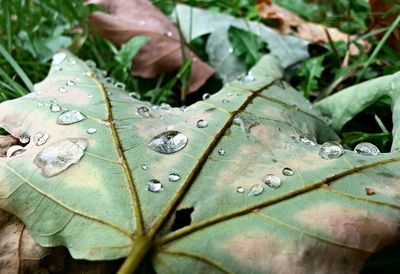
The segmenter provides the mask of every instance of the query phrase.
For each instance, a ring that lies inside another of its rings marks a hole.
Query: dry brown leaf
[[[126,42],[134,36],[143,35],[149,37],[150,41],[140,49],[138,55],[134,58],[132,66],[132,75],[148,78],[153,78],[163,73],[176,71],[182,63],[182,56],[179,32],[172,22],[158,10],[148,0],[134,0],[130,1],[118,0],[89,0],[88,3],[93,4],[100,4],[109,10],[111,14],[96,12],[89,16],[89,20],[98,33],[110,40],[115,44],[119,46]],[[189,91],[192,92],[200,88],[213,73],[214,75],[214,69],[202,61],[192,52],[186,47],[187,56],[191,56],[193,63],[191,70],[190,86]]]
[[[342,32],[335,28],[326,27],[326,26],[314,23],[308,22],[304,20],[295,14],[273,3],[269,0],[257,0],[257,10],[260,16],[267,19],[273,19],[279,21],[279,28],[282,33],[289,34],[296,36],[313,43],[325,43],[329,42],[329,35],[332,41],[347,41],[349,38],[352,42],[356,37]],[[350,54],[355,55],[359,53],[359,49],[353,43],[350,47]],[[364,41],[359,41],[359,43],[365,47],[369,45]]]
[[[4,136],[0,135],[0,157],[4,157],[5,156],[7,151],[11,146],[16,145],[19,143],[19,140],[16,138],[10,135],[8,135]]]

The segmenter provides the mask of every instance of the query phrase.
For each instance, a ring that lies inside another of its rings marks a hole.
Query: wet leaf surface
[[[16,100],[0,104],[0,126],[17,138],[26,142],[25,151],[8,158],[0,158],[0,206],[22,220],[34,239],[42,246],[66,246],[74,258],[97,260],[110,260],[127,256],[131,250],[144,254],[150,248],[152,264],[157,272],[187,273],[188,268],[196,272],[219,273],[282,273],[358,273],[369,255],[399,239],[400,200],[399,169],[400,154],[396,151],[367,157],[351,150],[338,151],[338,137],[316,110],[295,90],[282,80],[282,72],[275,57],[265,56],[251,71],[248,77],[226,85],[221,91],[184,109],[159,107],[132,98],[129,94],[110,84],[101,84],[89,67],[65,51],[66,57],[60,63],[54,64],[46,80],[35,85],[35,92]],[[52,176],[46,176],[35,160],[44,150],[46,154],[44,166],[53,170],[50,164],[73,163]],[[393,81],[384,85],[363,84],[353,90],[379,90],[389,87],[394,98],[399,94],[398,79],[394,76]],[[87,118],[71,124],[57,124],[57,118],[68,110],[77,110]],[[45,144],[37,145],[33,138],[39,132],[50,134]],[[397,139],[398,113],[394,111],[394,135]],[[61,112],[52,112],[50,106],[55,102],[61,106]],[[326,159],[320,156],[321,150],[335,155]],[[147,108],[147,115],[140,115],[138,109]],[[207,126],[198,126],[200,120],[207,122]],[[336,126],[340,123],[334,118],[331,123]],[[321,145],[330,140],[334,145]],[[67,86],[68,81],[74,81],[75,85]],[[60,92],[59,87],[66,87],[66,91]]]

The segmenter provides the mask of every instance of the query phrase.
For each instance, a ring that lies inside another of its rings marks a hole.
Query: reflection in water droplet
[[[166,131],[156,136],[148,143],[148,147],[157,152],[165,154],[169,154],[174,153],[183,149],[186,145],[188,141],[187,137],[182,133],[178,131],[170,130],[172,131]]]
[[[322,145],[320,149],[319,154],[321,158],[326,160],[338,158],[344,153],[343,147],[339,143],[335,141],[330,141],[332,142],[326,142]]]
[[[199,128],[206,128],[208,126],[208,122],[202,119],[201,119],[197,121],[196,126]]]
[[[160,110],[161,109],[165,111],[170,111],[171,110],[171,106],[170,105],[166,103],[162,103],[160,106]]]
[[[46,143],[50,136],[48,133],[44,132],[39,132],[35,134],[33,138],[34,141],[37,146],[40,146]]]
[[[52,64],[54,65],[58,65],[62,63],[65,59],[67,55],[63,52],[58,52],[60,53],[56,53],[53,57]]]
[[[159,192],[161,191],[163,187],[161,183],[159,183],[161,182],[155,179],[153,179],[149,181],[147,185],[147,190],[151,192],[155,192],[153,193]]]
[[[97,129],[95,128],[88,128],[87,130],[86,128],[86,133],[89,134],[93,134],[97,132]]]
[[[249,197],[260,195],[264,190],[264,187],[260,184],[256,184],[252,186],[249,191],[248,194]]]
[[[79,111],[77,110],[68,110],[63,112],[58,116],[56,123],[60,125],[68,125],[76,123],[81,121],[85,119],[87,117]]]
[[[66,83],[67,86],[75,86],[75,82],[71,80],[68,80]]]
[[[272,188],[279,188],[281,185],[281,179],[276,176],[272,174],[267,174],[264,179],[264,183],[268,186]]]
[[[143,117],[146,117],[147,118],[151,116],[150,113],[149,109],[147,107],[143,106],[139,107],[137,109],[137,114]]]
[[[236,192],[240,193],[244,193],[244,191],[245,191],[243,187],[237,187],[236,190]]]
[[[224,149],[220,149],[219,148],[218,153],[220,156],[225,155],[225,153]]]
[[[235,116],[233,120],[233,124],[241,127],[241,128],[244,133],[248,133],[250,132],[250,128],[259,124],[260,124],[261,121],[258,116],[255,115],[249,112],[243,111],[236,115]]]
[[[293,176],[294,174],[293,170],[290,168],[287,167],[282,170],[282,174],[285,176]]]
[[[206,100],[210,98],[210,94],[208,93],[204,93],[202,97],[202,100]]]
[[[142,170],[147,170],[148,166],[147,168],[147,165],[144,164],[141,166]]]
[[[60,93],[63,93],[67,91],[67,88],[65,87],[59,87],[58,90]]]
[[[10,147],[9,147],[6,153],[6,157],[8,158],[16,156],[26,151],[27,150],[23,147],[19,145],[14,145]]]
[[[169,182],[174,182],[179,181],[181,177],[180,176],[180,175],[176,173],[173,173],[169,174],[168,178]]]
[[[35,158],[34,162],[42,171],[42,175],[45,177],[51,177],[59,174],[75,163],[79,162],[83,155],[85,150],[88,145],[88,140],[81,138],[68,138],[56,142],[44,148]]]
[[[19,139],[22,144],[26,144],[29,143],[30,139],[30,135],[26,132],[25,132],[21,134],[19,138]]]
[[[126,86],[125,84],[120,82],[116,82],[114,86],[117,88],[125,90]]]
[[[61,106],[59,104],[53,103],[50,105],[50,111],[53,112],[60,112],[61,110]]]
[[[361,155],[366,156],[375,156],[380,154],[380,150],[374,145],[370,143],[366,142],[364,142],[357,144],[357,145],[354,149],[355,152]]]

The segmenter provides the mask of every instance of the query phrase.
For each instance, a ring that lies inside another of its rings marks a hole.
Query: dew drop
[[[97,65],[96,64],[93,60],[88,59],[88,60],[85,61],[86,65],[91,69],[95,69]]]
[[[116,82],[114,86],[117,88],[125,90],[126,86],[125,84],[120,82]]]
[[[236,190],[237,193],[244,193],[244,191],[245,191],[243,187],[237,187]]]
[[[44,105],[44,104],[40,102],[36,104],[38,105],[37,106],[38,108],[42,108]]]
[[[34,161],[34,162],[42,171],[42,175],[45,177],[51,177],[59,174],[75,163],[79,162],[84,154],[84,152],[88,145],[88,140],[81,138],[67,138],[56,142],[46,147],[40,152],[39,152]]]
[[[187,110],[187,106],[181,106],[180,109],[181,112],[186,112]]]
[[[52,103],[50,106],[50,111],[53,112],[59,112],[61,111],[61,107],[60,105],[56,103]]]
[[[141,169],[143,170],[147,170],[148,167],[146,166],[148,165],[142,164]]]
[[[65,87],[59,87],[58,90],[60,93],[65,93],[67,90],[67,88]]]
[[[210,94],[208,93],[204,93],[202,97],[202,100],[206,100],[210,98]]]
[[[299,137],[299,141],[305,145],[311,147],[315,146],[316,144],[316,138],[314,136],[308,135],[303,135]]]
[[[225,153],[224,149],[219,149],[218,152],[219,155],[221,156],[225,155]]]
[[[151,116],[150,113],[149,109],[147,107],[143,106],[139,107],[137,109],[137,114],[143,117],[146,117],[147,118]]]
[[[180,175],[176,173],[173,173],[169,174],[168,178],[169,182],[174,182],[179,181],[181,177],[180,176]]]
[[[264,191],[264,187],[260,184],[257,184],[253,185],[250,189],[248,193],[248,196],[251,197],[260,195]]]
[[[355,152],[361,155],[366,156],[376,156],[380,154],[380,152],[378,148],[374,145],[370,143],[366,142],[364,142],[357,144],[357,145],[354,149]]]
[[[19,145],[14,145],[10,147],[9,147],[6,153],[6,157],[8,158],[19,155],[20,154],[26,151],[27,150],[23,147]]]
[[[198,120],[196,124],[197,128],[206,128],[208,126],[208,122],[202,119]]]
[[[178,131],[172,130],[168,131],[166,131],[156,136],[148,143],[148,147],[157,152],[165,154],[169,154],[177,152],[183,149],[186,145],[188,141],[188,138],[182,133]]]
[[[58,116],[56,123],[60,125],[68,125],[76,123],[81,121],[85,119],[87,117],[79,111],[77,110],[68,110],[63,112]]]
[[[325,142],[321,147],[319,151],[319,154],[321,158],[326,160],[338,158],[344,153],[343,147],[339,143],[335,141],[330,141],[332,142]]]
[[[37,146],[40,146],[46,143],[50,136],[48,133],[44,132],[39,132],[35,134],[33,138],[34,142]]]
[[[68,61],[70,64],[75,65],[77,63],[76,59],[75,59],[71,57],[71,58],[68,59]]]
[[[66,83],[67,86],[75,86],[75,82],[71,80],[68,80]]]
[[[240,77],[239,76],[239,81],[242,83],[247,83],[255,81],[255,78],[252,72],[251,71],[247,73],[248,74]]]
[[[30,139],[30,135],[27,133],[25,132],[21,134],[19,138],[19,139],[22,144],[26,144],[29,143]]]
[[[104,78],[103,82],[107,84],[113,85],[114,84],[114,80],[110,77],[105,77],[107,78]]]
[[[159,192],[161,191],[163,187],[160,181],[155,179],[151,179],[148,183],[147,186],[147,190],[151,192],[155,192],[153,193]]]
[[[52,64],[54,65],[58,65],[62,63],[65,59],[67,55],[65,54],[67,53],[61,52],[60,53],[56,53],[53,57]]]
[[[285,176],[293,176],[294,174],[293,170],[290,168],[286,167],[282,170],[282,174]]]
[[[97,129],[95,128],[88,128],[87,130],[86,128],[86,133],[89,134],[93,134],[97,132]]]
[[[220,102],[222,102],[222,104],[229,104],[232,102],[228,99],[224,99]]]
[[[264,179],[264,183],[268,186],[275,189],[280,187],[281,185],[281,179],[278,177],[272,174],[267,174]]]
[[[171,106],[170,105],[166,103],[162,103],[160,106],[160,110],[161,109],[165,111],[170,111],[171,110]]]

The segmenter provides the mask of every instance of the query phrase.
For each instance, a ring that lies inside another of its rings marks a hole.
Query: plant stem
[[[118,272],[117,274],[133,274],[138,268],[142,262],[144,258],[148,253],[152,245],[151,244],[151,238],[145,235],[141,235],[143,236],[140,236],[135,240],[134,245],[129,255],[125,260]]]

